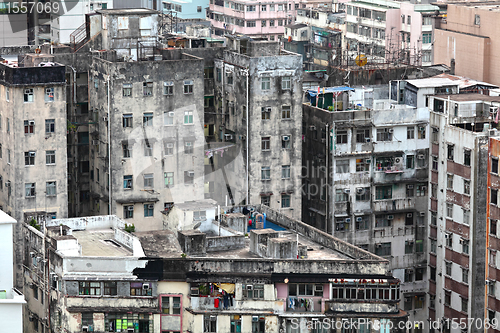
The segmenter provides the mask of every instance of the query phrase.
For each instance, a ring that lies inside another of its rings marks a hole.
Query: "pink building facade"
[[[293,23],[295,19],[297,9],[313,6],[313,3],[308,5],[305,1],[289,0],[285,1],[263,1],[245,0],[235,1],[211,0],[209,10],[207,15],[211,22],[212,26],[212,33],[216,35],[223,35],[226,33],[235,33],[244,34],[253,37],[262,37],[271,40],[276,40],[284,34],[284,26]]]

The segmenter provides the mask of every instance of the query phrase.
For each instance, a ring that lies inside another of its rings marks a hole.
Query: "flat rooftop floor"
[[[132,251],[120,244],[114,240],[114,230],[110,229],[103,229],[101,230],[89,230],[73,231],[72,235],[77,239],[82,248],[82,256],[105,256],[110,257],[117,256],[115,257],[132,256]]]

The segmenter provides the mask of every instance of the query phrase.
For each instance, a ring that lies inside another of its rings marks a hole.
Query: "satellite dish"
[[[360,67],[362,67],[366,65],[367,63],[367,59],[366,55],[362,54],[359,54],[355,59],[355,63]]]
[[[201,226],[201,222],[198,222],[193,226],[193,230],[197,229]]]

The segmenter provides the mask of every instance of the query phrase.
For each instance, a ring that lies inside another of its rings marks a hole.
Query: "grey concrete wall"
[[[236,235],[234,236],[206,237],[206,248],[207,252],[226,251],[245,247],[245,235]]]

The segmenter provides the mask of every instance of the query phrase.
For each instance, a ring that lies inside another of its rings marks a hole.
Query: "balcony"
[[[286,312],[304,312],[321,313],[323,312],[325,300],[322,299],[322,297],[312,297],[306,296],[300,297],[288,297],[286,304]]]
[[[376,212],[388,212],[407,211],[415,209],[415,200],[412,198],[403,198],[399,199],[378,200],[373,202],[373,210]]]
[[[386,303],[382,301],[380,302],[370,302],[356,301],[344,300],[346,301],[338,300],[330,300],[325,302],[325,307],[326,311],[337,313],[379,313],[383,314],[396,313],[400,313],[396,301],[393,302],[389,301]]]
[[[227,309],[224,307],[224,301],[222,297],[212,297],[209,296],[205,297],[191,297],[191,306],[193,310],[223,310]],[[232,306],[230,299],[227,308],[228,309],[234,309],[234,306],[235,302],[233,298]],[[218,305],[217,307],[214,305]]]

